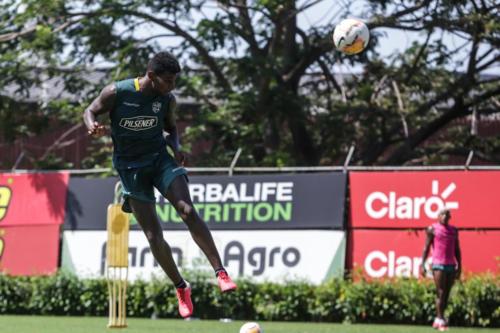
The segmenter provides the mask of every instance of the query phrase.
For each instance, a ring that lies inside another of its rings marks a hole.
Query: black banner
[[[191,176],[189,186],[193,202],[201,218],[214,230],[233,230],[280,229],[343,229],[346,182],[346,175],[342,173],[313,174],[263,175],[225,176]],[[65,225],[65,230],[105,230],[106,206],[113,201],[113,191],[117,178],[99,179],[85,179],[71,178],[69,184],[69,192]],[[167,230],[187,229],[174,209],[162,196],[157,193],[156,211],[163,228]],[[138,228],[136,221],[132,219],[132,229]]]

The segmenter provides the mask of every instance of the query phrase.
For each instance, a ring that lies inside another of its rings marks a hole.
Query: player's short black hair
[[[153,71],[156,75],[161,75],[165,73],[174,74],[178,74],[181,70],[179,63],[173,55],[169,52],[163,51],[165,52],[160,52],[156,54],[149,60],[147,68],[148,71]]]

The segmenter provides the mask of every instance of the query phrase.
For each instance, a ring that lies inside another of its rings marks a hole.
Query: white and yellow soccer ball
[[[348,55],[356,54],[361,52],[365,49],[368,44],[370,35],[369,30],[365,23],[357,19],[349,18],[341,21],[335,28],[333,35],[333,41],[335,46],[339,51]]]
[[[258,323],[252,322],[248,322],[241,326],[239,333],[263,333],[263,331]]]

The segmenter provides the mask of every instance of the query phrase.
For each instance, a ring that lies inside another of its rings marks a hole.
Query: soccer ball
[[[355,19],[344,19],[336,26],[333,35],[333,41],[336,48],[340,51],[348,55],[351,55],[359,53],[363,51],[367,45],[369,40],[369,30],[365,23],[359,20]]]
[[[263,330],[261,329],[259,324],[254,322],[248,322],[241,326],[239,333],[263,333]]]

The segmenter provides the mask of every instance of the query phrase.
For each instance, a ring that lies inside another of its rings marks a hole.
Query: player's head
[[[181,69],[179,64],[175,57],[171,53],[167,52],[159,52],[152,57],[148,63],[146,76],[151,80],[153,89],[157,92],[163,95],[167,94],[169,92],[175,88],[175,80],[177,75]]]
[[[440,223],[444,224],[448,224],[449,220],[450,220],[451,216],[450,210],[446,208],[445,208],[440,211],[438,216]]]

